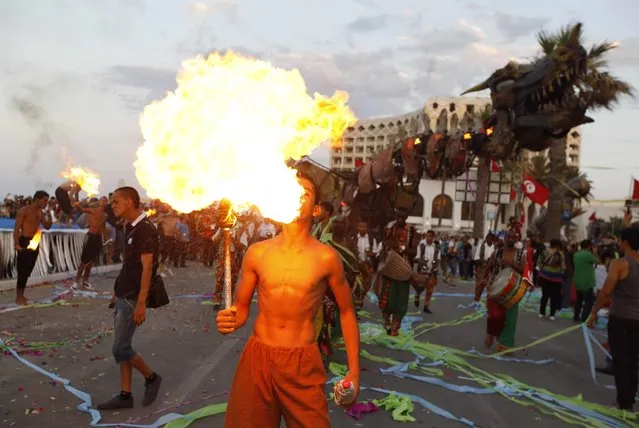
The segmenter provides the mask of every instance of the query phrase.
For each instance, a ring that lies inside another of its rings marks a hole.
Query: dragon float
[[[460,130],[453,133],[426,131],[421,133],[403,130],[406,135],[398,134],[395,142],[353,173],[333,172],[308,160],[299,161],[297,166],[319,181],[322,199],[345,204],[350,207],[348,215],[351,228],[360,218],[368,221],[371,228],[379,230],[395,218],[395,209],[402,207],[412,210],[419,202],[419,180],[426,177],[433,179],[452,179],[465,173],[473,164],[475,157],[507,162],[516,159],[522,150],[537,152],[548,149],[553,142],[564,137],[575,127],[594,121],[585,114],[588,110],[611,107],[621,94],[632,94],[632,88],[607,72],[599,70],[602,66],[601,56],[616,46],[609,43],[596,44],[587,51],[582,44],[582,24],[577,23],[552,36],[541,32],[538,38],[546,54],[528,63],[510,62],[490,75],[486,80],[464,91],[462,95],[489,89],[492,105],[483,115],[480,128]],[[579,214],[570,208],[577,205],[574,200],[583,198],[589,193],[590,184],[584,176],[563,185],[567,192],[564,209],[570,212],[569,220]],[[531,228],[539,231],[546,222],[542,215]]]

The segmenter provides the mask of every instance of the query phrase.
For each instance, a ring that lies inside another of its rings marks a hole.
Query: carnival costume
[[[356,283],[353,292],[355,308],[358,311],[362,309],[364,302],[366,296],[372,286],[374,273],[376,270],[376,258],[375,251],[376,243],[373,237],[368,233],[362,237],[358,234],[354,236],[352,245],[357,251],[360,274],[360,279]],[[359,239],[364,239],[366,246],[364,250],[365,255],[362,255],[358,247],[358,243]]]
[[[425,286],[415,285],[416,295],[415,293],[414,301],[415,307],[419,307],[420,303],[420,298],[422,291],[425,291],[424,309],[425,311],[429,308],[433,292],[437,284],[438,271],[440,262],[440,249],[434,242],[429,245],[425,242],[422,242],[418,247],[418,251],[416,259],[418,264],[418,272],[427,275],[427,280]]]
[[[496,337],[498,342],[498,351],[506,350],[515,346],[515,336],[518,318],[519,306],[519,302],[522,294],[520,292],[518,298],[513,299],[513,303],[504,304],[504,295],[498,295],[489,288],[487,300],[487,310],[488,314],[487,323],[487,333],[489,336]],[[524,250],[520,249],[515,251],[514,261],[515,265],[521,265],[522,260],[524,260],[523,276],[511,269],[504,273],[509,274],[507,287],[524,292],[531,288],[530,273],[528,264],[525,258]],[[491,270],[490,287],[495,287],[495,281],[502,271],[508,267],[503,265],[503,250],[499,249],[494,255],[494,259],[490,261],[486,268]]]
[[[318,344],[323,355],[327,357],[332,354],[332,341],[341,337],[341,322],[336,300],[331,289],[328,286],[323,297],[322,305],[316,317],[316,333],[318,340]],[[362,280],[359,277],[359,265],[356,254],[357,250],[350,245],[343,245],[338,243],[333,240],[332,226],[333,222],[336,217],[332,217],[325,227],[318,223],[311,234],[325,244],[330,246],[336,250],[342,261],[344,268],[345,277],[352,291],[357,286],[357,282]]]
[[[410,279],[403,280],[393,279],[386,275],[381,268],[378,280],[381,284],[379,294],[379,307],[382,311],[384,319],[384,324],[388,333],[393,336],[397,336],[401,326],[401,322],[408,310],[408,306],[410,283]],[[411,240],[414,235],[414,227],[406,224],[400,226],[395,222],[388,229],[386,237],[386,242],[382,259],[389,260],[388,256],[392,256],[393,251],[405,260],[407,260],[407,251],[410,247]]]

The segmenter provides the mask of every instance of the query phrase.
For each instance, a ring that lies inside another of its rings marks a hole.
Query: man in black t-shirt
[[[145,319],[147,298],[152,281],[157,273],[159,245],[159,236],[155,227],[140,210],[140,198],[138,192],[130,187],[122,187],[115,191],[112,205],[115,216],[127,222],[125,237],[122,268],[115,282],[113,303],[114,309],[114,338],[113,353],[115,361],[120,365],[121,383],[121,392],[110,400],[97,406],[99,410],[113,410],[133,407],[133,398],[131,392],[132,369],[136,368],[145,378],[145,389],[143,405],[146,406],[154,402],[157,397],[162,379],[160,375],[156,374],[132,348],[132,341],[136,328],[144,323]]]

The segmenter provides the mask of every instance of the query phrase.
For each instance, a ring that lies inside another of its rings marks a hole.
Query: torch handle
[[[231,261],[230,246],[231,242],[230,235],[230,228],[223,228],[224,236],[224,298],[225,308],[228,309],[232,306],[232,286]]]

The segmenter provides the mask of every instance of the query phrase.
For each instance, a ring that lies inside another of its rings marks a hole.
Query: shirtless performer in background
[[[35,236],[41,225],[48,230],[52,226],[52,221],[49,215],[44,212],[49,200],[49,193],[38,189],[35,193],[31,204],[20,209],[17,214],[14,229],[14,243],[17,253],[17,274],[16,297],[16,304],[21,305],[26,305],[28,300],[24,297],[24,293],[28,279],[32,272],[37,260],[39,252],[39,245],[34,249],[28,249],[31,240]]]
[[[107,215],[105,211],[106,205],[106,200],[100,199],[93,207],[87,208],[82,208],[78,202],[74,204],[77,209],[88,215],[88,232],[85,238],[81,255],[81,262],[78,268],[75,281],[72,286],[73,291],[81,289],[88,291],[93,291],[95,290],[88,281],[92,267],[101,254],[102,248],[102,241]]]
[[[316,340],[315,317],[320,307],[327,285],[331,288],[339,308],[349,370],[347,377],[355,387],[355,400],[359,391],[359,331],[350,290],[344,276],[342,260],[335,250],[312,237],[310,230],[313,217],[319,213],[317,188],[310,178],[300,174],[299,181],[304,190],[299,218],[292,223],[283,225],[282,233],[274,238],[256,243],[249,247],[244,258],[234,306],[220,311],[217,316],[218,332],[226,335],[234,332],[247,322],[252,298],[256,288],[259,296],[258,305],[259,309],[252,335],[247,342],[237,367],[226,412],[225,427],[245,428],[250,427],[279,428],[282,415],[288,427],[302,427],[325,428],[330,426],[327,401],[324,393],[326,374]]]

